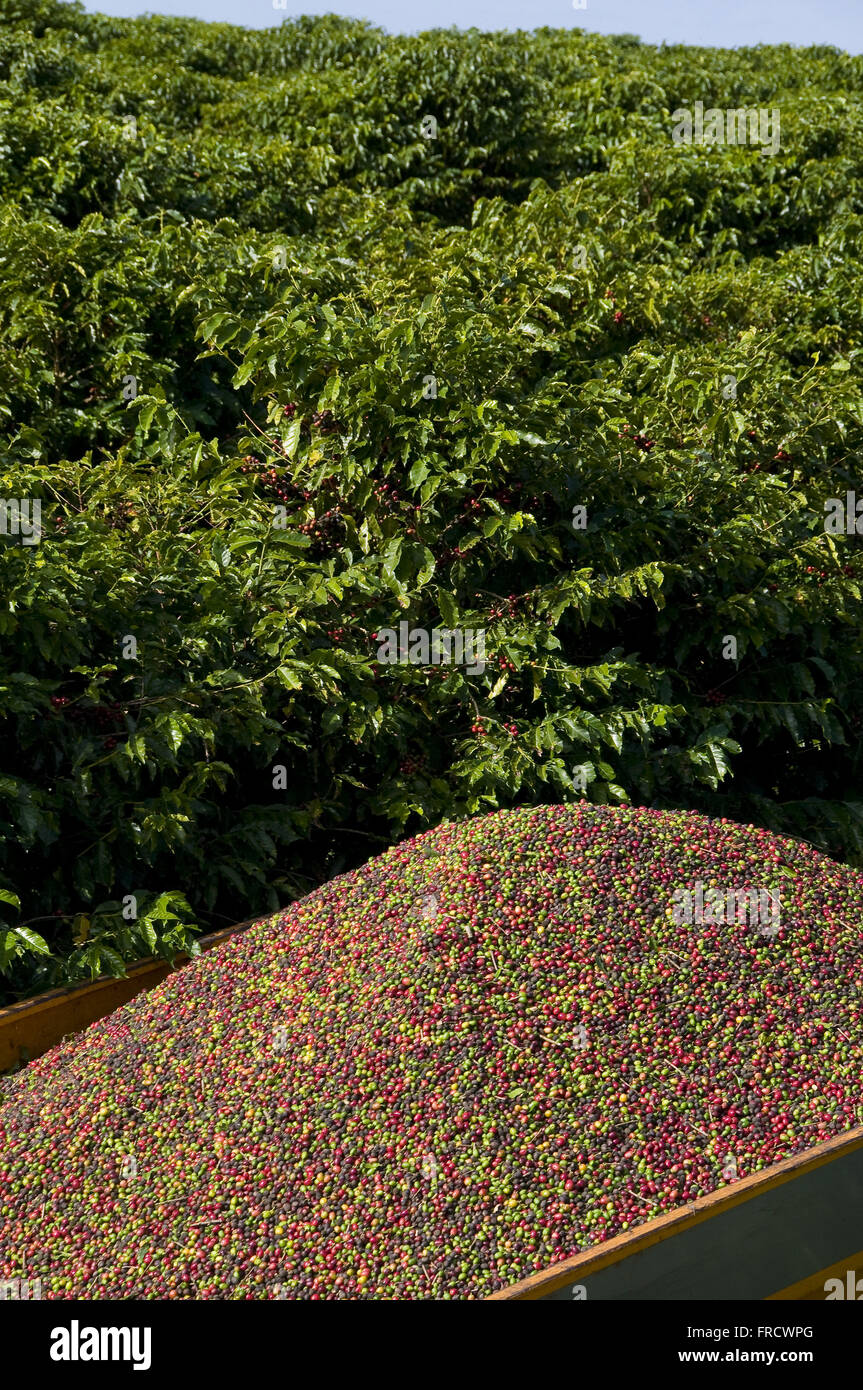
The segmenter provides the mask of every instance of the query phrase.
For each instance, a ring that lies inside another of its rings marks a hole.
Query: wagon
[[[512,1300],[786,1300],[863,1299],[863,1125],[674,1210],[491,1295],[489,1301]],[[56,990],[0,1010],[0,1072],[40,1055],[66,1037],[114,1011],[139,993],[154,987],[189,957],[180,957],[174,966],[154,959],[131,967],[124,979],[105,978],[83,986]],[[202,951],[216,946],[260,919],[253,919],[200,939]]]

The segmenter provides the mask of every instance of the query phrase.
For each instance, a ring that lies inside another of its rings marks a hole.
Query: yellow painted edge
[[[841,1278],[844,1284],[848,1269],[854,1271],[855,1279],[863,1275],[863,1251],[859,1251],[778,1292],[768,1296],[767,1301],[785,1300],[808,1301],[826,1300],[824,1292],[824,1283],[831,1278]]]

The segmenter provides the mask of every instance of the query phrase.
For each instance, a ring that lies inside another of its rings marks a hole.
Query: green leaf
[[[157,934],[151,922],[148,918],[144,918],[139,923],[139,929],[152,955],[157,952]]]
[[[458,611],[454,596],[446,590],[440,588],[437,592],[437,600],[444,628],[455,629],[458,623]]]
[[[121,955],[111,947],[100,942],[99,959],[99,967],[105,969],[108,974],[115,978],[125,978],[127,974],[126,966]]]
[[[43,955],[51,955],[50,948],[42,936],[27,927],[20,926],[13,929],[13,936],[28,949]]]
[[[294,418],[288,426],[282,438],[282,443],[285,454],[292,462],[295,458],[300,439],[302,423],[301,418]]]

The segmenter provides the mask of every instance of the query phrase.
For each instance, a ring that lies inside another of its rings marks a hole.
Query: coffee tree
[[[0,490],[0,716],[0,971],[6,998],[188,947],[195,933],[274,908],[410,832],[496,807],[580,799],[705,811],[797,836],[853,864],[863,862],[860,735],[863,482],[861,478],[860,61],[832,50],[692,51],[574,33],[387,35],[331,16],[254,33],[187,20],[108,20],[67,4],[11,0],[0,24]],[[674,114],[696,90],[707,107],[781,110],[780,148],[673,143]],[[481,635],[482,661],[411,659],[438,633]]]

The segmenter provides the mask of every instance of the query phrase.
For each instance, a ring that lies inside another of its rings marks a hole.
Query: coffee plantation
[[[116,20],[55,0],[5,0],[0,21],[0,491],[9,508],[40,505],[39,543],[10,527],[0,538],[0,1003],[190,946],[196,933],[278,909],[410,835],[485,811],[565,802],[692,811],[759,826],[856,866],[863,864],[861,773],[861,535],[824,521],[863,492],[860,239],[863,228],[863,60],[830,48],[693,49],[574,32],[432,32],[404,38],[332,16],[294,20],[261,32],[167,17]],[[485,667],[378,661],[375,634],[402,624],[484,634]],[[673,115],[698,103],[709,109],[781,112],[767,144],[677,142]]]

